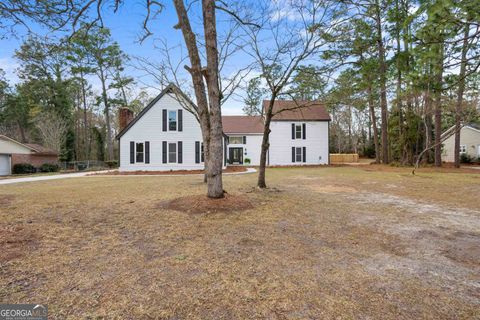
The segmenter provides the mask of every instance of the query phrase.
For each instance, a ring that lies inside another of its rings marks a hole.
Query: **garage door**
[[[5,175],[9,175],[10,173],[10,160],[9,155],[1,154],[0,155],[0,176]]]

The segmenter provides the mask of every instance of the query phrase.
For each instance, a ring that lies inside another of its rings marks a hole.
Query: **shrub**
[[[364,155],[366,157],[371,158],[375,158],[375,147],[371,145],[365,148],[363,156]]]
[[[250,164],[251,162],[252,161],[248,158],[245,158],[244,161],[245,164]]]
[[[34,173],[36,172],[36,168],[32,165],[28,163],[18,163],[13,166],[13,174],[27,174]]]
[[[468,164],[473,162],[473,158],[469,155],[465,153],[464,153],[462,154],[461,154],[460,158],[460,162],[463,163],[464,163]]]
[[[110,168],[117,168],[118,166],[118,161],[116,160],[107,160],[109,161],[105,161],[105,164]]]
[[[57,164],[48,163],[44,163],[39,167],[39,171],[42,172],[58,172],[60,168],[59,167]]]

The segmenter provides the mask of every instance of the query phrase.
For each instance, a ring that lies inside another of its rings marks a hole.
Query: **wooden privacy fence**
[[[357,163],[359,159],[359,155],[355,153],[356,154],[330,154],[330,164],[334,164],[351,163]]]

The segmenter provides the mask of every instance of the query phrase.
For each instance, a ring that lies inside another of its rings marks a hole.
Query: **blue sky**
[[[161,61],[160,54],[154,49],[154,45],[160,39],[166,40],[170,46],[172,46],[184,43],[181,31],[173,28],[177,21],[176,13],[170,1],[165,1],[165,7],[162,13],[154,20],[150,22],[150,30],[154,33],[141,44],[138,41],[142,31],[142,25],[145,9],[142,1],[124,1],[126,2],[115,15],[108,7],[104,8],[103,14],[105,26],[111,30],[113,39],[119,43],[122,49],[128,54],[132,56],[139,56],[147,58],[152,61]],[[18,33],[17,37],[9,36],[8,38],[0,40],[0,68],[6,71],[8,80],[13,84],[19,80],[15,75],[15,68],[19,67],[13,55],[15,51],[21,44],[27,35],[27,31],[20,26],[16,29]],[[240,114],[242,105],[241,99],[235,98],[226,102],[223,108],[224,114]],[[153,80],[148,77],[142,72],[132,67],[128,67],[126,72],[132,76],[137,80],[139,88],[144,86],[141,82],[149,84],[153,84]],[[194,28],[201,28],[200,19],[201,12],[198,8],[194,8],[191,13],[191,17]],[[229,63],[229,69],[233,72],[234,69],[240,67],[243,59],[239,58],[233,58]],[[46,34],[55,35],[41,27],[31,24],[31,29],[36,33],[44,35]],[[177,60],[180,55],[179,50],[172,51],[172,57]],[[154,89],[149,88],[147,91],[152,94],[156,93]],[[221,22],[219,28],[221,32]]]

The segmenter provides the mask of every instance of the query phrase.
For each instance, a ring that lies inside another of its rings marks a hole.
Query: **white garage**
[[[11,173],[10,155],[6,154],[0,154],[0,176],[10,175]]]

